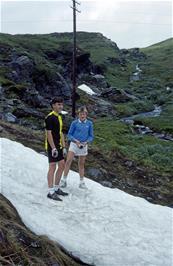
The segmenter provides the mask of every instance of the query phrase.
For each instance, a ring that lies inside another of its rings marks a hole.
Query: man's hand
[[[67,150],[64,146],[63,151],[63,156],[66,157],[67,155]]]
[[[55,148],[53,148],[52,151],[52,156],[53,158],[57,158],[58,156],[58,150]]]

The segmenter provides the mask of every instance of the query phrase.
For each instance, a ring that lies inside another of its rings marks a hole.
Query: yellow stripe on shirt
[[[54,111],[50,112],[46,117],[46,118],[53,114],[54,115],[58,118],[59,124],[59,128],[60,140],[59,145],[60,143],[60,147],[62,147],[62,130],[63,124],[61,115],[60,115]],[[47,152],[48,146],[47,132],[47,130],[45,134],[45,148]]]

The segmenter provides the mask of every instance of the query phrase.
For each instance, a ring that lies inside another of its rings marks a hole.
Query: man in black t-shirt
[[[67,193],[62,191],[59,187],[60,180],[63,172],[64,170],[64,164],[65,166],[64,157],[66,156],[67,152],[65,147],[65,143],[64,136],[62,131],[63,123],[61,114],[60,114],[63,108],[63,99],[59,97],[55,97],[51,102],[52,112],[49,113],[45,119],[45,127],[46,131],[45,146],[47,152],[49,164],[49,168],[47,177],[48,179],[48,192],[47,197],[54,200],[62,201],[62,199],[58,197],[60,196],[58,195],[66,196],[69,194]],[[58,168],[56,171],[56,165],[58,162]],[[54,175],[55,177],[55,184],[54,181]]]

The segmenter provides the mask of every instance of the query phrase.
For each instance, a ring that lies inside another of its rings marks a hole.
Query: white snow
[[[95,95],[96,93],[88,86],[84,84],[81,85],[77,87],[79,88],[79,89],[85,92],[90,95]]]
[[[62,109],[61,114],[65,115],[69,113],[68,112],[63,110]]]
[[[5,139],[1,139],[1,192],[5,196],[13,203],[26,225],[37,234],[41,235],[43,234],[58,242],[67,249],[87,263],[92,263],[97,266],[172,266],[172,209],[167,207],[151,204],[141,198],[135,197],[116,189],[107,188],[91,180],[86,179],[86,183],[88,187],[87,191],[80,190],[78,187],[79,176],[76,172],[71,171],[68,181],[68,187],[66,190],[70,193],[68,197],[64,197],[62,202],[54,202],[46,198],[47,190],[47,180],[46,178],[48,165],[46,157],[18,143]]]

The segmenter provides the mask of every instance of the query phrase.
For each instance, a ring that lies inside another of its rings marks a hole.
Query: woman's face
[[[82,122],[83,121],[87,118],[87,113],[85,112],[80,112],[79,114],[79,118]]]

